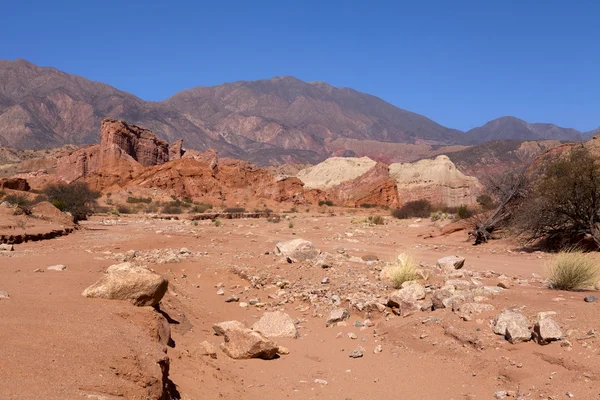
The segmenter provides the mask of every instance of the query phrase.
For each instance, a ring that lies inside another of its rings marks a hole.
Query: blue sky
[[[250,80],[290,75],[306,81],[319,80],[376,95],[399,107],[422,114],[446,126],[466,130],[503,115],[513,115],[531,122],[548,122],[585,131],[600,127],[600,2],[583,0],[375,1],[172,1],[136,0],[42,1],[21,0],[3,2],[3,22],[0,26],[0,59],[24,58],[38,65],[48,66],[109,84],[148,100],[162,100],[183,89],[240,80]]]

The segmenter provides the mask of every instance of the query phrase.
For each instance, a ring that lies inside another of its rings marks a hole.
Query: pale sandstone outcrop
[[[367,172],[377,164],[375,161],[367,157],[357,158],[353,158],[331,157],[319,164],[302,170],[296,175],[304,184],[306,189],[329,189],[344,182],[354,180]]]
[[[389,169],[391,177],[396,181],[400,199],[405,202],[424,199],[428,200],[433,204],[439,204],[450,206],[471,205],[476,203],[476,198],[482,190],[482,186],[476,177],[467,176],[460,172],[447,156],[441,155],[432,160],[422,160],[412,163],[395,163],[390,165]]]

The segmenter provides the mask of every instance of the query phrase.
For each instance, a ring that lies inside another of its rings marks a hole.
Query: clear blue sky
[[[34,63],[104,82],[148,100],[162,100],[183,89],[240,80],[251,80],[289,75],[308,81],[319,80],[376,95],[399,107],[422,114],[446,126],[466,130],[503,115],[513,115],[531,122],[548,122],[585,131],[600,127],[600,1],[585,0],[361,1],[159,1],[151,0],[57,1],[5,0],[2,5],[2,23],[0,27],[0,59],[24,58]]]

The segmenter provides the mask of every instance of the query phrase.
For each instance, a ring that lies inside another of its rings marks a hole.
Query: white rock
[[[263,316],[253,325],[252,329],[261,333],[268,338],[294,338],[298,337],[298,331],[291,316],[284,312],[280,311],[275,311],[273,312],[265,312]]]
[[[47,270],[56,271],[63,271],[67,269],[68,268],[64,265],[56,265],[48,267],[47,266]]]

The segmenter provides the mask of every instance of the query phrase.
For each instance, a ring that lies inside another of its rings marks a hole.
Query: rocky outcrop
[[[282,255],[287,258],[288,262],[299,262],[309,260],[313,260],[317,258],[321,252],[316,248],[312,242],[300,238],[292,240],[278,243],[275,248],[275,254]]]
[[[124,172],[138,170],[142,167],[154,166],[163,164],[170,160],[170,151],[168,143],[160,139],[151,131],[137,126],[128,124],[124,121],[111,119],[103,119],[101,126],[101,136],[100,144],[85,147],[69,153],[57,160],[57,175],[65,181],[70,182],[99,171],[112,172],[118,172],[116,176],[121,176]],[[181,141],[178,145],[174,143],[173,153],[178,149],[181,154]]]
[[[8,189],[20,191],[30,191],[30,186],[26,179],[19,178],[7,178],[5,179],[0,179],[0,190],[4,189]]]
[[[245,359],[258,358],[267,360],[275,358],[280,348],[276,344],[259,333],[249,329],[232,328],[225,330],[224,337],[225,341],[222,347],[223,351],[230,357],[234,359]]]
[[[307,189],[319,189],[323,190],[332,188],[344,182],[353,180],[363,175],[377,164],[376,162],[367,157],[357,158],[353,158],[331,157],[319,164],[302,170],[296,175],[304,184]]]
[[[181,159],[184,153],[182,146],[183,146],[183,140],[181,139],[172,143],[169,147],[169,160],[172,160]]]
[[[273,312],[265,312],[263,316],[253,325],[252,329],[262,334],[268,338],[295,338],[298,336],[298,332],[293,320],[288,314],[281,311],[275,311]]]
[[[432,203],[454,207],[462,205],[476,204],[476,198],[482,190],[482,186],[476,178],[467,176],[460,172],[447,156],[441,155],[432,160],[421,160],[414,163],[395,163],[390,165],[389,169],[391,177],[396,181],[400,199],[404,202],[425,199]]]

